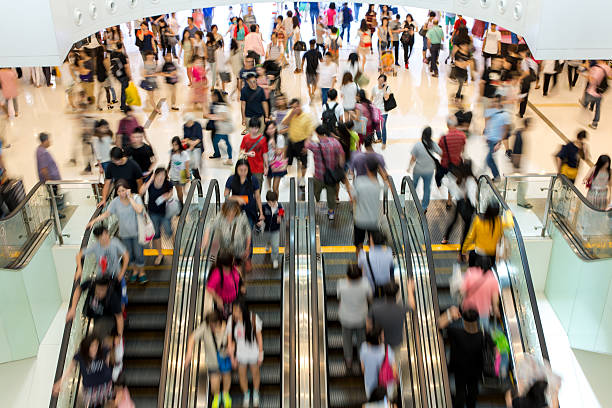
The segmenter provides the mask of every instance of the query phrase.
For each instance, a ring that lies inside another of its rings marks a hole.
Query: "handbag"
[[[141,100],[137,89],[135,85],[130,80],[128,87],[127,86],[125,90],[126,100],[126,104],[132,106],[141,106]]]
[[[426,24],[425,24],[420,28],[419,32],[419,36],[420,35],[424,37],[426,36],[428,30],[426,28]]]
[[[148,244],[152,241],[155,234],[155,229],[154,225],[147,212],[145,208],[140,214],[137,214],[138,236],[138,240],[139,244],[144,245]],[[142,203],[142,201],[137,194],[134,197],[135,201]]]
[[[458,263],[453,264],[453,269],[451,277],[449,281],[449,286],[451,295],[453,298],[457,298],[461,297],[461,287],[463,283],[463,277],[461,267]]]
[[[367,76],[366,76],[361,72],[357,72],[355,79],[356,84],[361,88],[366,88],[369,83],[370,82]]]
[[[384,108],[385,112],[389,112],[397,107],[397,103],[396,101],[393,93],[390,93],[388,99],[383,99]],[[387,89],[388,91],[388,86]]]
[[[166,203],[165,217],[170,219],[171,218],[175,216],[180,214],[181,209],[181,205],[179,201],[174,198],[170,198]]]
[[[272,172],[276,173],[285,171],[287,168],[288,164],[288,160],[283,158],[282,154],[280,155],[275,155],[272,160],[270,165]]]
[[[216,352],[218,367],[218,371],[221,373],[226,373],[231,372],[232,368],[231,359],[229,356],[222,356],[219,350],[215,335],[211,329],[211,337],[212,337]]]
[[[329,169],[327,164],[320,143],[319,145],[319,149],[325,170],[323,180],[326,185],[334,185],[339,183],[344,180],[346,176],[345,173],[344,168],[336,164],[335,169]]]
[[[389,360],[388,351],[388,345],[385,345],[385,356],[383,361],[379,370],[378,378],[378,382],[379,386],[386,388],[395,384],[396,380],[395,374]]]
[[[306,51],[306,43],[303,41],[299,41],[295,43],[294,48],[295,51]]]
[[[424,147],[429,156],[431,157],[434,162],[435,166],[435,178],[437,186],[440,187],[441,185],[441,181],[443,177],[444,171],[438,159],[436,159],[428,148],[424,145]]]

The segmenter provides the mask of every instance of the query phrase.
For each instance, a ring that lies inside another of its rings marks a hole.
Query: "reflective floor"
[[[17,118],[0,120],[6,142],[10,147],[3,149],[2,155],[10,176],[23,178],[28,191],[37,180],[34,156],[39,131],[49,132],[52,138],[51,152],[57,161],[64,179],[96,178],[79,174],[85,165],[71,166],[67,164],[75,151],[80,154],[78,117],[66,109],[65,88],[60,82],[49,88],[36,88],[24,81],[19,98],[20,113]],[[449,68],[444,63],[447,50],[440,57],[440,78],[432,78],[422,63],[421,39],[417,36],[409,70],[399,68],[397,76],[388,80],[399,106],[388,117],[388,147],[383,152],[380,145],[374,146],[385,158],[389,172],[398,182],[407,170],[411,146],[419,139],[424,126],[431,125],[436,139],[446,131],[446,118],[449,112],[449,96],[455,92],[456,84],[445,78]],[[528,172],[550,172],[555,170],[553,157],[563,142],[561,134],[571,139],[578,129],[585,128],[592,118],[577,103],[586,80],[582,77],[572,92],[568,90],[566,73],[562,72],[556,87],[544,98],[540,90],[532,89],[530,99],[538,112],[528,107],[527,114],[534,118],[532,130],[527,139],[523,171]],[[566,336],[546,300],[541,298],[540,307],[553,368],[564,377],[564,384],[561,390],[561,403],[565,406],[597,407],[596,397],[601,401],[611,401],[610,390],[590,382],[595,389],[593,393],[587,379],[597,378],[598,363],[609,357],[594,359],[583,353],[572,353]],[[62,307],[41,346],[38,358],[0,365],[0,395],[8,396],[3,405],[9,407],[39,407],[47,405],[61,337],[61,329],[65,312]],[[178,102],[181,112],[172,112],[164,105],[162,114],[154,120],[147,133],[161,166],[168,162],[171,137],[182,134],[183,114],[189,109],[189,90],[183,70],[182,82],[178,88]],[[474,111],[474,119],[465,153],[474,160],[476,173],[484,172],[485,143],[481,133],[483,128],[482,107],[475,92],[477,88],[470,82],[464,90],[464,103]],[[612,104],[604,97],[599,130],[588,130],[592,162],[600,155],[612,151],[612,140],[608,135],[612,130]],[[320,117],[321,108],[318,96],[309,104],[304,75],[295,75],[291,67],[282,72],[283,91],[290,97],[300,97],[314,117]],[[233,171],[232,167],[223,165],[221,161],[204,159],[201,173],[204,179],[216,178],[223,182]],[[264,38],[269,38],[271,27],[270,15],[274,9],[271,3],[255,5],[255,10]],[[130,55],[135,84],[139,82],[142,60],[124,26],[125,42]],[[232,112],[236,130],[229,138],[236,152],[241,141],[240,113],[233,93]],[[532,210],[518,216],[522,231],[534,231],[539,220]],[[90,112],[93,117],[106,119],[114,131],[121,116],[117,105],[112,112]],[[376,82],[378,57],[374,54],[367,57],[366,72],[371,80],[367,90]],[[226,7],[216,9],[215,21],[223,34],[227,30]],[[340,72],[345,65],[346,57],[353,49],[355,28],[353,23],[351,44],[341,50]],[[512,168],[500,150],[496,157],[504,174],[512,173]],[[424,21],[425,9],[399,10],[403,17],[408,10],[419,23]],[[281,184],[281,201],[288,201],[289,176]],[[139,122],[144,123],[150,112],[136,107]],[[446,197],[446,191],[433,187],[433,199]],[[303,39],[311,38],[309,23],[302,27]],[[205,137],[206,157],[213,153],[209,138]],[[187,13],[177,13],[178,21],[185,22]],[[586,174],[588,168],[583,164],[579,174]],[[141,90],[143,102],[147,95]],[[293,168],[288,176],[296,175]],[[168,96],[162,87],[163,97]],[[476,40],[477,49],[481,44]]]

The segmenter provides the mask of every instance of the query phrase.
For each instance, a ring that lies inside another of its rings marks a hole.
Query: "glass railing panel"
[[[583,196],[568,179],[563,176],[559,176],[554,180],[550,205],[551,214],[564,225],[578,242],[587,252],[591,258],[607,258],[612,257],[612,211],[605,211],[605,209],[598,209]]]
[[[85,294],[82,294],[76,308],[76,315],[72,322],[69,333],[67,350],[65,356],[62,372],[66,372],[72,361],[72,357],[76,354],[80,343],[88,331],[90,319],[86,318],[82,313],[84,303],[86,298]],[[77,392],[80,380],[80,375],[77,364],[77,370],[70,380],[65,382],[57,398],[57,407],[67,408],[76,406]],[[97,265],[93,256],[91,257],[85,257],[83,261],[83,270],[81,278],[81,282],[92,277],[96,271]],[[118,227],[117,217],[112,216],[93,226],[92,229],[99,225],[106,225],[109,231],[114,234]],[[95,239],[88,239],[86,247],[90,247],[96,242]],[[91,236],[91,229],[85,232]],[[106,209],[110,203],[109,201],[102,211]],[[88,219],[85,224],[90,220]]]
[[[528,174],[524,175],[511,175],[505,178],[504,182],[499,186],[501,194],[521,225],[521,231],[524,236],[541,236],[546,224],[548,205],[549,192],[552,179],[555,175],[547,174],[540,175],[534,174]]]
[[[59,223],[55,228],[61,232],[62,238],[62,244],[71,245],[79,245],[82,240],[84,231],[83,226],[87,224],[89,218],[96,208],[100,199],[101,187],[100,189],[97,182],[89,181],[59,181],[57,182],[48,182],[46,187],[49,195],[53,194],[57,208],[59,219]]]
[[[50,219],[51,209],[48,193],[44,185],[38,183],[28,194],[25,201],[16,208],[4,218],[0,220],[0,268],[10,268],[11,264],[17,261],[21,256],[23,251],[30,241],[34,239]]]
[[[516,217],[514,217],[514,227],[506,229],[504,233],[504,247],[507,254],[498,261],[496,269],[500,280],[502,304],[505,308],[506,317],[510,313],[515,316],[518,323],[517,328],[507,327],[507,333],[514,358],[523,353],[527,353],[540,360],[548,358],[546,347],[534,290],[522,237]],[[497,202],[502,210],[510,210],[488,177],[480,177],[479,182],[479,212],[483,212],[489,202]],[[505,292],[504,287],[510,288],[510,293]],[[508,310],[508,306],[512,306],[514,310]]]

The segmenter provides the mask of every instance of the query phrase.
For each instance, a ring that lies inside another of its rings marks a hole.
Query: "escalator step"
[[[356,360],[353,361],[351,372],[348,372],[344,359],[342,355],[328,355],[327,359],[328,361],[328,368],[329,374],[331,378],[349,378],[351,377],[360,378],[362,383],[363,382],[361,373],[360,362]]]
[[[280,301],[281,297],[281,287],[280,283],[272,284],[267,284],[263,285],[255,284],[248,282],[247,285],[247,289],[246,298],[248,302],[261,302]]]
[[[156,408],[157,406],[157,396],[133,396],[132,399],[135,405],[135,407],[142,408],[140,407],[147,408]]]
[[[339,321],[338,312],[339,305],[337,301],[331,299],[327,299],[326,306],[326,314],[328,322],[337,322]]]
[[[125,342],[125,349],[124,358],[161,358],[163,354],[164,338],[162,337],[158,339],[142,339],[135,336],[130,336]]]
[[[329,407],[361,407],[366,401],[365,390],[363,386],[358,388],[354,387],[330,386],[329,389]]]
[[[260,390],[260,408],[280,408],[281,404],[280,389],[276,390]],[[230,395],[232,399],[232,406],[237,407],[242,407],[243,395],[239,390],[231,390]],[[221,403],[220,406],[224,406]],[[252,393],[251,396],[252,399]]]
[[[160,367],[137,367],[132,364],[131,367],[125,366],[124,373],[126,384],[128,387],[158,387],[160,382]]]
[[[166,313],[152,313],[140,312],[136,313],[128,312],[128,327],[130,331],[142,331],[144,330],[149,331],[160,330],[164,330],[166,326]]]
[[[450,280],[452,275],[450,274],[438,274],[437,268],[436,271],[436,286],[437,286],[439,290],[440,288],[449,289],[450,287]]]
[[[280,335],[272,334],[274,335],[263,334],[263,341],[264,357],[267,356],[274,355],[280,357],[281,351],[281,339]]]
[[[271,362],[265,355],[263,363],[260,367],[261,385],[280,385],[281,380],[280,365],[278,360],[274,358]],[[239,379],[237,370],[233,370],[232,375],[232,383],[238,384]],[[252,381],[251,374],[249,370],[248,375],[249,380]]]
[[[280,310],[276,310],[272,309],[267,305],[259,305],[255,304],[250,308],[252,312],[256,313],[260,318],[262,322],[264,329],[269,328],[281,328],[281,314]]]
[[[439,288],[438,293],[438,299],[439,309],[441,312],[452,306],[456,304],[455,300],[451,297],[450,292]]]
[[[328,350],[335,349],[342,349],[343,346],[342,341],[342,332],[341,328],[328,328],[326,333],[327,335],[327,340]]]
[[[128,304],[167,304],[169,299],[169,288],[157,287],[138,287],[134,288],[128,288]]]
[[[145,267],[145,272],[146,272],[150,282],[170,282],[171,276],[171,266],[169,263],[168,265],[156,266]]]

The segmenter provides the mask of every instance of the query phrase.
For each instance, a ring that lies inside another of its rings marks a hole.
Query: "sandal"
[[[448,239],[444,238],[441,240],[441,244],[444,245],[448,244],[449,240],[448,242]]]

